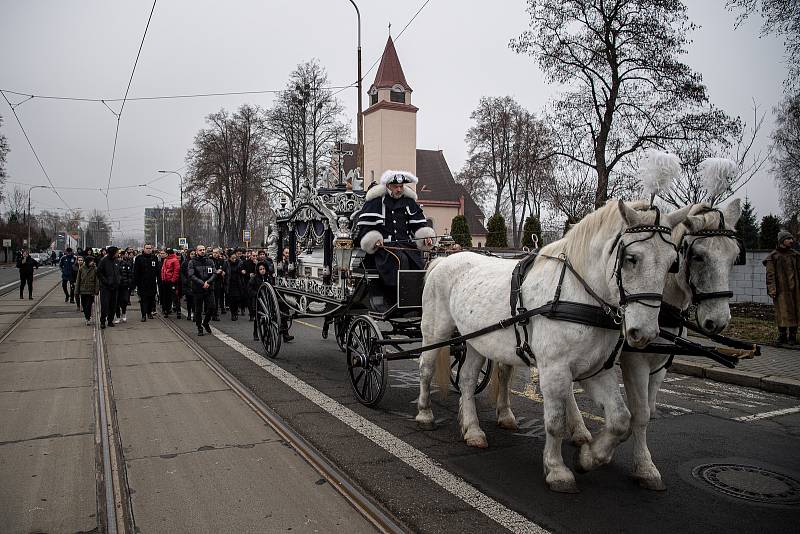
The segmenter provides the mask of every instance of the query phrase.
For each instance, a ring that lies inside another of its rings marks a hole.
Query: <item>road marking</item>
[[[408,465],[447,491],[512,532],[527,533],[547,533],[547,530],[484,494],[459,477],[449,472],[424,453],[319,391],[216,328],[211,328],[214,335],[227,345],[241,354],[273,376],[296,391],[331,415]]]
[[[292,322],[295,322],[301,324],[305,326],[321,330],[322,328],[323,327],[309,323],[300,320],[296,320]]]
[[[763,419],[769,418],[796,413],[800,412],[800,406],[793,407],[777,410],[733,418],[733,420],[744,422]]]

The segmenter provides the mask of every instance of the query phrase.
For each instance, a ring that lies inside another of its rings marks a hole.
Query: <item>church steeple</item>
[[[391,36],[389,35],[375,79],[370,89],[370,93],[374,89],[390,89],[396,85],[402,86],[405,91],[412,91],[406,80]]]

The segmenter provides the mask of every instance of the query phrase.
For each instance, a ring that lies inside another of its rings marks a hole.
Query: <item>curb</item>
[[[800,397],[800,380],[779,376],[725,368],[710,364],[693,362],[676,358],[669,370],[670,372],[703,378],[725,383],[760,389],[764,391]]]

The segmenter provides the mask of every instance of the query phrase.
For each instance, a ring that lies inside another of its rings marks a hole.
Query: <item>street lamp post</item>
[[[31,225],[30,221],[31,201],[31,193],[33,189],[42,188],[49,189],[49,186],[38,185],[30,187],[28,192],[27,213],[26,220],[27,218],[27,235],[28,233],[27,245],[28,249],[31,249]]]
[[[358,147],[357,160],[357,164],[362,175],[364,174],[364,156],[363,133],[362,91],[362,81],[361,58],[362,54],[361,45],[361,22],[359,9],[354,0],[349,0],[354,7],[357,13],[358,29],[357,67],[358,114],[357,115],[357,143]]]
[[[160,200],[162,204],[162,246],[166,247],[165,230],[165,220],[164,216],[165,212],[165,206],[164,199],[156,195],[149,194],[145,196],[156,198]],[[157,249],[157,228],[156,226],[155,238],[156,244]]]
[[[159,170],[158,173],[171,174],[175,174],[179,176],[180,182],[180,217],[181,237],[186,237],[184,226],[184,221],[183,198],[183,176],[176,171]]]

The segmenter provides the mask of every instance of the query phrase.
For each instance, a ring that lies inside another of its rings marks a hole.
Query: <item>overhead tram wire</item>
[[[144,30],[140,44],[125,93],[119,112],[116,114],[117,118],[112,155],[106,192],[106,200],[108,208],[108,194],[112,177],[121,118],[126,102],[135,72],[151,20],[158,0],[154,0],[151,9],[146,26]],[[102,103],[108,107],[105,102]],[[113,111],[109,106],[109,110]]]
[[[71,209],[68,204],[61,195],[47,172],[22,123],[17,113],[15,108],[8,99],[3,91],[1,89],[0,93],[11,109],[14,116],[26,140],[50,186],[53,191],[67,208]]]
[[[432,0],[426,0],[398,34],[394,41],[395,42],[399,41],[401,37],[406,30],[428,4]],[[376,66],[379,62],[382,56],[379,55],[370,67],[361,77],[362,82]],[[334,96],[349,88],[357,86],[357,82],[346,87],[342,87],[330,96]],[[29,95],[20,95],[24,97]]]

